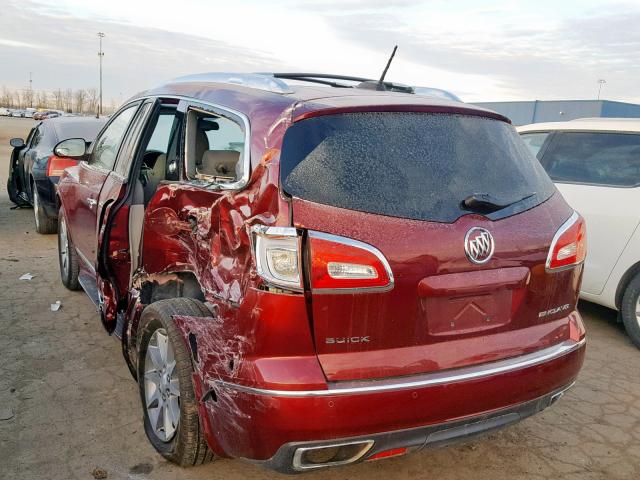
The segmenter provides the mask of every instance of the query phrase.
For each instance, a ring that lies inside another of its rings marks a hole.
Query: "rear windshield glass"
[[[471,196],[489,198],[504,207],[485,215],[493,219],[502,218],[531,208],[549,198],[556,189],[539,163],[520,139],[512,126],[501,121],[472,116],[416,113],[351,113],[347,114],[315,117],[295,123],[285,133],[281,157],[281,178],[285,192],[293,196],[315,202],[348,209],[397,217],[450,223],[470,211],[462,203]]]
[[[640,135],[635,134],[615,133],[580,132],[558,132],[543,157],[543,163],[551,178],[560,183],[564,182],[625,187],[632,187],[640,184]]]
[[[102,121],[86,120],[80,120],[73,122],[60,122],[55,125],[56,133],[59,139],[61,140],[69,138],[82,138],[90,142],[92,142],[106,122]]]

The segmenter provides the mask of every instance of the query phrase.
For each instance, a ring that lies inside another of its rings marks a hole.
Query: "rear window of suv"
[[[521,212],[546,200],[555,192],[555,187],[544,170],[519,137],[512,126],[504,122],[481,117],[418,113],[374,113],[368,112],[313,117],[296,123],[288,129],[284,137],[281,158],[281,179],[285,192],[292,196],[319,203],[359,211],[418,220],[452,222],[471,211],[464,208],[463,201],[473,194],[489,194],[513,204],[486,216],[493,219],[501,218]]]
[[[640,185],[640,135],[636,134],[600,132],[557,132],[543,156],[542,162],[550,177],[555,181],[561,183],[573,183],[625,187],[632,187]]]

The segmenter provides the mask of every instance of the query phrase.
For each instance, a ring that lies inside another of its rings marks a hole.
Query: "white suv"
[[[540,161],[566,200],[586,219],[588,252],[581,292],[581,298],[618,310],[628,333],[635,344],[640,348],[640,125],[640,119],[588,118],[564,122],[542,123],[523,126],[517,128],[523,139]]]

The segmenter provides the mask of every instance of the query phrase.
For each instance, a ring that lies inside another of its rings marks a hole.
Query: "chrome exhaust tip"
[[[356,462],[360,459],[373,447],[374,440],[363,440],[365,441],[348,442],[309,447],[302,447],[295,450],[292,465],[294,470],[301,471],[327,467],[344,465]]]
[[[561,391],[557,392],[550,397],[549,406],[553,405],[555,403],[561,398],[562,398],[567,391],[575,385],[575,381],[569,385],[562,389]]]

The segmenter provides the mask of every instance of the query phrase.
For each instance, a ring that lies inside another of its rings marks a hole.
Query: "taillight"
[[[324,233],[311,231],[308,236],[309,241],[310,283],[312,291],[320,293],[329,291],[336,292],[342,291],[347,292],[381,290],[390,290],[393,286],[393,276],[387,261],[380,251],[374,247],[363,242]]]
[[[301,270],[301,240],[295,228],[285,227],[276,227],[254,226],[253,230],[254,249],[257,272],[267,283],[293,290],[302,290],[303,286]]]
[[[547,270],[555,270],[569,268],[577,265],[583,262],[586,256],[586,229],[584,219],[575,211],[572,216],[560,227],[553,238],[546,262],[546,266]]]
[[[48,158],[47,172],[47,176],[52,177],[57,177],[61,176],[65,168],[77,165],[77,160],[67,158],[63,158],[53,155]]]
[[[348,293],[387,290],[393,288],[393,277],[389,264],[381,252],[374,247],[365,243],[347,238],[314,231],[308,231],[308,251],[309,281],[312,291],[319,293],[327,292]],[[302,239],[296,228],[287,227],[268,227],[259,225],[252,228],[257,273],[270,285],[298,291],[304,288],[302,268]]]

